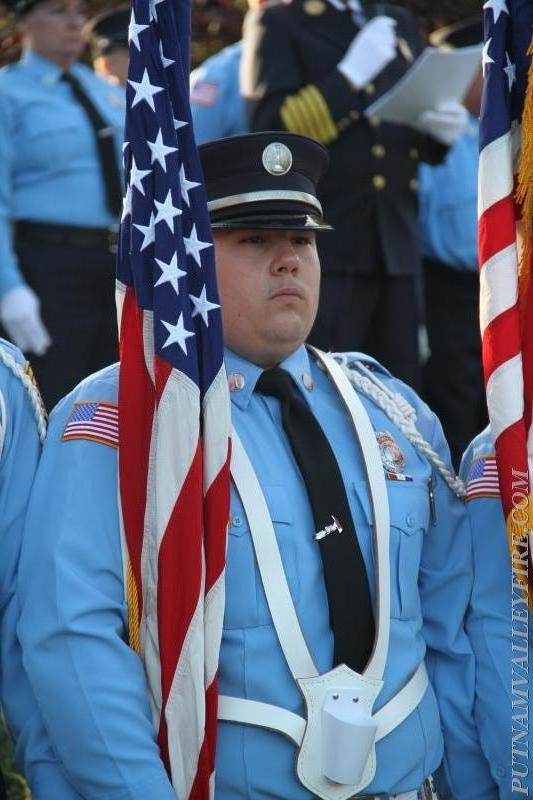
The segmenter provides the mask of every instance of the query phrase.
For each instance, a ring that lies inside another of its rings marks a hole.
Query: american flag
[[[469,473],[467,477],[466,492],[466,500],[468,501],[476,498],[485,497],[500,497],[498,473],[495,455],[487,455],[476,458],[471,464]]]
[[[118,408],[117,404],[100,401],[75,402],[61,438],[65,440],[87,439],[103,443],[113,447],[118,447]]]
[[[206,798],[212,795],[217,715],[217,671],[224,605],[224,575],[227,521],[229,514],[229,449],[230,417],[228,391],[224,368],[221,323],[215,278],[214,255],[200,162],[193,135],[188,96],[190,0],[133,0],[129,27],[130,55],[124,152],[126,188],[120,235],[117,274],[117,302],[120,325],[119,433],[119,479],[123,542],[128,556],[126,560],[130,642],[143,659],[160,751],[178,798]]]
[[[523,250],[524,230],[530,237],[531,219],[522,217],[523,206],[517,199],[516,189],[519,181],[531,181],[533,175],[526,176],[525,154],[531,146],[532,112],[523,114],[525,99],[530,104],[533,91],[533,77],[528,79],[531,63],[530,49],[533,29],[533,3],[529,0],[488,0],[485,4],[485,43],[483,51],[484,86],[480,126],[479,201],[480,320],[483,343],[483,358],[488,408],[495,444],[501,494],[511,554],[516,577],[533,602],[532,525],[531,495],[533,446],[532,412],[533,394],[533,288],[531,282],[531,250]]]

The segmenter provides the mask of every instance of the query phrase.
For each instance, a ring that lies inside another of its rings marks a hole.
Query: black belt
[[[99,248],[107,250],[110,254],[116,254],[118,242],[118,225],[107,228],[95,228],[53,224],[29,221],[16,221],[15,226],[15,233],[16,241],[30,243],[64,245],[83,249],[88,248]]]

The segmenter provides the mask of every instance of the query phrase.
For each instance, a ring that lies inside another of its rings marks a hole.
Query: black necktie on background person
[[[375,627],[367,574],[355,530],[343,481],[337,461],[325,433],[299,392],[289,373],[277,366],[262,373],[256,386],[256,392],[280,399],[282,422],[307,489],[317,532],[325,530],[326,526],[333,525],[333,531],[318,540],[323,566],[329,609],[330,624],[334,638],[334,665],[342,663],[361,673],[368,661],[374,640]]]
[[[64,72],[61,79],[70,85],[74,96],[85,111],[95,134],[101,170],[104,183],[108,209],[113,216],[120,216],[123,202],[123,190],[121,177],[116,158],[114,140],[113,129],[102,116],[88,95],[82,84],[75,75],[69,72]]]

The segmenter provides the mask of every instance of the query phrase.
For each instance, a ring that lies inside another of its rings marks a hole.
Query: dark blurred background
[[[242,19],[246,6],[246,0],[192,0],[193,9],[192,26],[191,68],[198,66],[203,60],[223,47],[236,41],[240,38]],[[458,21],[479,12],[482,4],[480,0],[401,0],[396,0],[395,4],[410,9],[417,17],[421,27],[426,33],[438,27]],[[13,19],[0,3],[0,66],[17,59],[19,54],[19,45],[17,37],[13,30]],[[95,14],[122,4],[124,0],[90,0],[89,5],[91,12]]]
[[[243,13],[246,7],[246,0],[193,0],[192,43],[191,51],[192,67],[196,67],[206,58],[219,50],[226,45],[237,41],[240,37]],[[19,57],[19,44],[17,36],[13,29],[13,19],[0,2],[0,66],[15,60]],[[92,0],[88,3],[91,15],[123,4],[123,0]]]

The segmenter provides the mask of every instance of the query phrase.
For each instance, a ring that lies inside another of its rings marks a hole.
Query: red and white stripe
[[[533,438],[531,428],[531,408],[527,390],[533,370],[529,348],[524,346],[524,330],[520,305],[525,301],[520,295],[519,269],[520,237],[520,209],[515,199],[521,133],[520,126],[513,122],[512,128],[504,135],[488,144],[480,153],[479,168],[478,217],[480,280],[480,323],[483,347],[483,360],[488,410],[495,444],[499,484],[505,517],[507,522],[513,509],[513,481],[517,473],[529,476],[529,488],[532,484],[531,460],[533,451]],[[530,564],[530,581],[533,575]],[[532,313],[531,295],[529,301]]]
[[[119,459],[122,515],[128,531],[128,552],[137,585],[141,648],[150,694],[150,701],[161,754],[166,763],[178,798],[206,799],[206,787],[214,786],[214,757],[216,736],[217,696],[216,680],[224,607],[225,529],[227,522],[228,490],[230,413],[225,372],[223,366],[201,402],[198,387],[183,374],[153,354],[151,313],[138,310],[132,290],[119,286],[121,322],[121,366],[120,430],[136,424],[139,436],[122,438]],[[133,464],[144,471],[145,480],[129,484]],[[137,340],[137,348],[131,347],[132,336]]]

